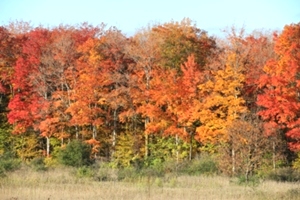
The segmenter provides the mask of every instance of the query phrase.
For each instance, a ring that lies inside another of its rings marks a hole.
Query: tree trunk
[[[75,129],[75,135],[77,141],[79,137],[79,135],[78,126],[76,124]]]
[[[235,151],[233,147],[232,150],[232,172],[234,176],[235,172],[235,161],[236,163],[235,158]]]
[[[273,148],[273,157],[272,155],[273,169],[275,172],[276,168],[276,146],[275,141],[272,142]]]
[[[92,138],[96,140],[97,134],[97,128],[94,124],[93,127],[93,132],[92,130],[93,134]],[[94,158],[96,159],[97,158],[97,154],[95,151]]]
[[[179,149],[178,151],[179,141],[178,134],[176,134],[176,163],[178,166],[179,160]]]
[[[117,109],[115,109],[113,115],[113,121],[114,119],[113,126],[112,141],[112,150],[111,157],[113,157],[115,149],[116,143],[116,136],[117,120]]]
[[[48,137],[46,137],[46,156],[49,157],[50,155],[50,138]]]
[[[193,135],[191,132],[190,137],[190,142],[189,155],[189,160],[191,161],[192,160],[192,156],[193,146],[192,147],[193,143],[192,145],[193,141]]]
[[[146,89],[148,92],[150,88],[150,84],[151,70],[151,65],[148,70],[147,65],[144,69],[145,74],[146,78]],[[148,157],[149,153],[149,147],[148,149],[149,141],[149,136],[146,132],[145,135],[145,160]],[[149,118],[147,116],[145,119],[145,131],[147,127],[147,126],[149,122]],[[146,102],[147,104],[149,103],[149,99],[147,96]]]
[[[248,182],[251,169],[252,156],[251,155],[251,148],[249,145],[248,150],[248,152],[246,156],[247,160],[246,161],[246,170],[245,175],[246,183]]]
[[[148,149],[149,141],[149,136],[146,132],[145,134],[145,155],[144,155],[146,160],[147,156],[148,158],[149,152],[149,147]],[[149,120],[147,117],[145,120],[145,131],[148,123],[148,121]]]

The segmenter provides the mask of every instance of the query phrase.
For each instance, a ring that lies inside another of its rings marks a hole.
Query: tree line
[[[171,22],[149,26],[138,31],[133,36],[128,37],[115,27],[108,27],[104,24],[93,26],[86,23],[75,26],[65,25],[49,28],[41,27],[32,27],[26,22],[11,23],[0,27],[0,112],[1,116],[0,133],[0,155],[6,152],[13,152],[24,161],[43,156],[55,159],[55,153],[73,141],[82,141],[91,147],[91,157],[111,161],[118,167],[128,167],[140,164],[150,166],[170,160],[175,160],[178,164],[183,160],[191,160],[204,153],[216,156],[222,172],[233,175],[240,173],[252,174],[263,168],[271,169],[300,162],[297,154],[300,149],[300,106],[299,102],[300,40],[300,24],[291,24],[284,27],[282,32],[245,34],[244,30],[229,29],[224,39],[212,37],[204,30],[200,29],[189,19],[184,19],[180,22]]]

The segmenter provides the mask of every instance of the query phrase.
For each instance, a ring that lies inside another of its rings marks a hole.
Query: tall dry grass
[[[296,183],[279,183],[271,181],[266,181],[252,187],[239,185],[234,181],[226,177],[216,176],[199,176],[201,177],[186,176],[162,178],[146,177],[138,179],[134,181],[110,181],[102,182],[93,180],[90,178],[78,178],[67,169],[63,168],[41,172],[37,172],[27,169],[22,169],[9,174],[5,177],[0,178],[0,200],[95,200],[99,200],[103,199],[114,200],[146,200],[150,199],[157,200],[188,200],[215,199],[220,200],[224,199],[245,200],[256,200],[254,199],[269,200],[284,199],[293,200],[300,199],[300,185]]]

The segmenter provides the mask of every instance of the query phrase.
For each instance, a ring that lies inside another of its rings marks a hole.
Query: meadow
[[[293,200],[300,199],[300,184],[296,183],[278,182],[267,180],[252,184],[239,184],[237,179],[215,175],[209,176],[176,176],[167,174],[163,177],[141,177],[133,180],[125,179],[121,181],[116,179],[103,181],[97,180],[93,177],[79,177],[74,170],[67,168],[60,168],[44,171],[37,171],[27,168],[22,168],[16,171],[11,172],[0,178],[0,199],[3,200],[95,200],[107,199],[112,200],[164,200],[168,199],[177,200],[191,200],[212,199],[257,200],[272,200],[281,199]]]

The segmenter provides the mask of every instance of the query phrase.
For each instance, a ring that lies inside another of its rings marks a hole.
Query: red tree
[[[275,52],[279,57],[276,59],[269,60],[264,69],[265,73],[267,73],[260,78],[260,85],[263,89],[264,93],[258,96],[257,104],[264,108],[258,114],[267,122],[268,132],[277,129],[286,130],[286,136],[290,139],[289,145],[290,149],[296,151],[300,151],[300,114],[299,91],[300,81],[299,77],[300,67],[300,23],[298,24],[293,24],[286,26],[283,31],[279,36],[275,35]]]

